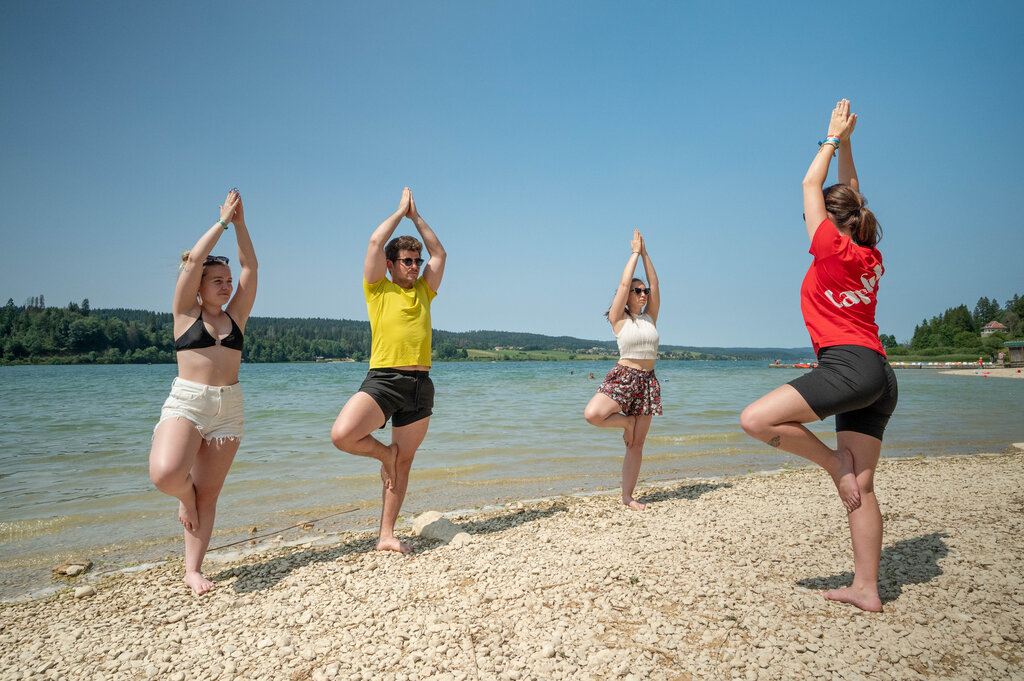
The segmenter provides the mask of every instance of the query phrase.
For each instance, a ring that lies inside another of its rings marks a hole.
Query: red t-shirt
[[[832,222],[826,218],[816,229],[809,252],[815,257],[801,285],[801,308],[816,354],[820,348],[838,345],[855,345],[870,348],[885,356],[875,321],[876,297],[879,280],[884,272],[881,253],[875,248],[857,245],[847,236],[842,236]]]

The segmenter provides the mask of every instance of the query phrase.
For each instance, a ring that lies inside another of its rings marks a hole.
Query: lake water
[[[152,430],[177,369],[174,365],[0,367],[0,598],[29,593],[49,578],[49,567],[70,558],[88,558],[104,565],[162,558],[182,551],[176,501],[155,491],[148,478],[148,455]],[[498,363],[439,363],[432,371],[437,397],[429,433],[415,460],[403,518],[424,510],[475,507],[515,499],[618,487],[623,447],[619,431],[588,426],[581,413],[610,364],[594,362],[502,362]],[[246,403],[246,435],[221,496],[213,547],[245,537],[253,525],[262,533],[357,506],[357,510],[316,523],[320,532],[375,527],[379,513],[380,487],[376,462],[338,452],[329,441],[329,429],[339,410],[364,378],[367,364],[244,364],[241,377]],[[748,438],[738,427],[738,414],[747,403],[797,375],[801,370],[769,369],[765,362],[663,362],[657,365],[666,416],[653,419],[640,479],[652,481],[770,469],[806,463]],[[883,456],[908,456],[1001,451],[1024,438],[1024,380],[947,376],[927,370],[900,370],[900,404],[887,433]],[[810,427],[834,443],[831,419]]]

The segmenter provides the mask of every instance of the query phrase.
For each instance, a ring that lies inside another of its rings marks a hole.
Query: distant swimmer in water
[[[887,361],[875,320],[878,283],[884,272],[881,255],[876,246],[881,236],[878,223],[861,192],[849,141],[857,120],[847,99],[839,101],[832,112],[825,142],[821,143],[803,181],[804,216],[813,260],[801,286],[801,308],[818,360],[815,368],[748,405],[740,417],[741,427],[754,438],[818,464],[831,476],[848,516],[855,567],[852,586],[821,593],[827,599],[850,603],[863,610],[881,611],[882,605],[877,588],[882,536],[882,520],[872,484],[880,452],[883,434],[898,401],[897,379]],[[832,450],[803,425],[834,415],[838,447]],[[822,190],[834,152],[838,151],[838,183]]]
[[[154,433],[149,462],[151,480],[160,491],[179,499],[179,520],[184,528],[185,550],[185,582],[197,594],[203,594],[214,586],[200,571],[211,538],[218,497],[242,438],[244,421],[242,390],[238,380],[242,356],[243,334],[257,291],[257,261],[245,222],[240,194],[233,188],[220,208],[220,219],[183,255],[173,299],[173,322],[178,370]],[[235,226],[240,274],[235,291],[227,257],[209,255],[230,222]]]
[[[622,504],[634,510],[644,510],[645,505],[635,500],[633,496],[642,462],[643,446],[654,414],[662,415],[660,386],[654,372],[659,340],[656,324],[660,303],[657,275],[639,231],[635,229],[631,243],[631,253],[607,315],[618,342],[620,358],[600,385],[598,391],[585,408],[585,418],[591,424],[600,427],[622,428],[626,449],[622,470]],[[649,285],[634,276],[637,264],[642,258]]]

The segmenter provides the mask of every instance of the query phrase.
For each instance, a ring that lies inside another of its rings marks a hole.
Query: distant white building
[[[1006,333],[1009,328],[997,321],[991,321],[982,328],[981,335],[983,337],[992,335],[993,333],[1000,332]]]

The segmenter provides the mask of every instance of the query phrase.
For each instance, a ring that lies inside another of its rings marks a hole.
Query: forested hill
[[[172,316],[168,313],[126,309],[91,309],[87,299],[64,307],[47,307],[42,295],[19,306],[9,299],[0,310],[0,364],[63,363],[155,363],[174,362]],[[243,360],[253,362],[313,361],[318,358],[366,360],[370,350],[370,329],[367,321],[311,318],[250,317],[246,328]],[[457,332],[434,330],[434,356],[438,359],[485,359],[484,352],[493,354],[500,349],[497,359],[536,359],[527,352],[548,351],[555,353],[544,358],[580,359],[617,355],[615,340],[589,340],[566,336],[554,337],[530,333],[503,331],[479,331]],[[811,348],[710,348],[662,345],[660,351],[664,359],[801,359],[811,356]]]

